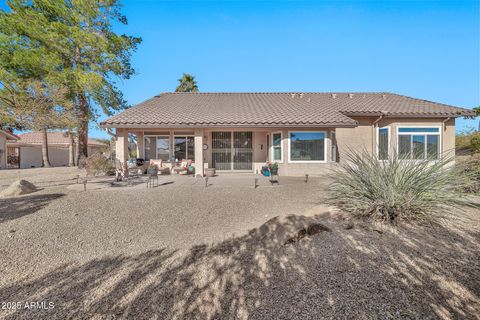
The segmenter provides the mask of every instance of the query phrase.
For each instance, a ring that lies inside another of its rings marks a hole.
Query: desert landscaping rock
[[[308,226],[299,230],[292,236],[287,239],[284,244],[286,245],[295,243],[308,236],[312,236],[319,233],[323,231],[331,231],[331,229],[327,227],[320,223],[315,222],[313,223],[308,224]]]
[[[349,230],[354,228],[354,222],[352,221],[346,221],[343,225],[344,229]]]
[[[375,227],[344,229],[343,221],[333,216],[330,209],[322,206],[326,187],[324,180],[310,177],[308,183],[283,178],[280,186],[269,186],[269,181],[254,190],[250,179],[213,177],[209,181],[212,185],[206,188],[191,177],[159,177],[159,187],[146,189],[145,184],[110,188],[107,183],[97,190],[72,189],[78,169],[56,168],[51,170],[0,171],[0,182],[3,186],[21,178],[34,182],[42,189],[30,195],[0,199],[0,271],[0,301],[52,301],[56,308],[45,310],[0,310],[0,319],[333,319],[476,319],[480,313],[480,281],[478,253],[480,249],[480,219],[476,209],[466,209],[441,224],[427,222],[403,223],[395,228],[384,228],[382,237],[371,230]],[[330,229],[288,246],[282,246],[290,236],[314,223],[319,223]]]
[[[37,191],[37,187],[32,183],[26,180],[21,179],[23,180],[18,180],[12,183],[5,189],[1,191],[0,192],[0,197],[9,197],[22,195],[29,194],[33,192]]]

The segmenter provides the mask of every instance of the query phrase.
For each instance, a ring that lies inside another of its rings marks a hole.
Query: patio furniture
[[[155,181],[158,188],[158,174],[156,173],[152,173],[154,174],[148,174],[147,187],[147,188],[151,188],[155,186]]]
[[[151,159],[149,163],[149,165],[156,165],[158,169],[158,173],[161,174],[168,174],[170,169],[167,167],[163,166],[163,160]]]
[[[180,174],[188,174],[188,169],[191,164],[192,164],[192,160],[190,159],[183,159],[180,164],[180,165],[174,167],[173,170],[175,173]]]
[[[128,178],[129,176],[129,171],[128,166],[126,162],[122,162],[117,159],[115,161],[115,178],[117,182],[119,181],[123,181],[123,180]]]

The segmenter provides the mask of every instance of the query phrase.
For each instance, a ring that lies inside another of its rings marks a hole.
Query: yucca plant
[[[469,203],[459,191],[464,180],[451,163],[452,158],[446,158],[436,161],[409,161],[400,159],[395,155],[386,161],[378,161],[376,157],[365,151],[360,152],[349,152],[345,160],[331,175],[333,181],[330,187],[329,202],[348,212],[394,222],[399,218],[410,218],[445,212],[445,209]]]

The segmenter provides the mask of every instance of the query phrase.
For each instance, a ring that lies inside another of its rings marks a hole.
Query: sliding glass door
[[[218,170],[253,170],[253,132],[248,132],[226,131],[224,132],[212,132],[212,166]]]
[[[253,150],[253,132],[233,132],[233,170],[252,170]]]

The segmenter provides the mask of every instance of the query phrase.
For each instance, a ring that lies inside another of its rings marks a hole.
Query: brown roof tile
[[[42,132],[29,132],[28,133],[20,134],[18,135],[19,139],[15,144],[24,145],[28,145],[30,144],[35,145],[42,144]],[[69,145],[69,140],[67,136],[65,136],[64,132],[48,132],[47,136],[48,144],[51,145]],[[88,146],[105,146],[105,144],[93,139],[88,139]]]
[[[20,138],[16,135],[8,131],[0,129],[0,134],[2,134],[6,136],[7,140],[11,140],[15,141],[19,139]]]
[[[267,126],[282,125],[307,126],[355,126],[357,122],[348,115],[383,114],[399,116],[424,116],[445,117],[474,116],[471,110],[390,93],[162,93],[100,123],[104,127],[129,126],[169,126],[173,127],[184,126],[240,126],[263,125]]]

